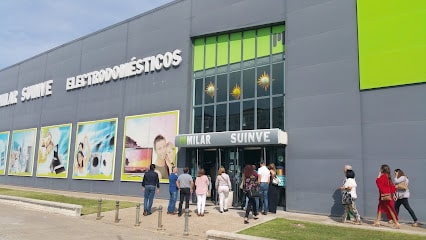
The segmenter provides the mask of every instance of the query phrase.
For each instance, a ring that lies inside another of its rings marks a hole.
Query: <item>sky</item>
[[[0,8],[2,13],[0,19],[0,70],[20,62],[56,47],[122,21],[143,13],[172,1],[170,0],[0,0]]]

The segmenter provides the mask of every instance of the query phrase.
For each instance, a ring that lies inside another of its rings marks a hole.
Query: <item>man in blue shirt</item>
[[[151,209],[156,190],[158,195],[159,193],[159,189],[160,187],[158,174],[154,171],[155,169],[155,164],[151,164],[150,166],[150,170],[149,171],[145,173],[142,183],[142,190],[144,193],[144,210],[143,215],[145,216],[150,215],[152,214]]]
[[[178,171],[177,167],[173,166],[172,168],[172,172],[169,177],[169,190],[170,196],[169,203],[167,211],[167,214],[171,214],[174,215],[176,214],[175,210],[176,210],[175,204],[176,205],[178,190],[176,183],[178,177],[177,173]]]

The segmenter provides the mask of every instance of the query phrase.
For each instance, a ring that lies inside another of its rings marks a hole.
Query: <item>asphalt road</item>
[[[82,240],[95,240],[100,239],[119,240],[164,239],[171,239],[165,234],[155,232],[151,232],[133,226],[129,227],[118,226],[98,222],[77,217],[73,217],[33,210],[6,204],[0,204],[1,213],[0,216],[0,240],[73,240],[77,239]],[[179,239],[174,236],[173,239]]]

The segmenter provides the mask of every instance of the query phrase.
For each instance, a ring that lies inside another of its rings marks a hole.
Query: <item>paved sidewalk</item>
[[[318,223],[336,226],[340,226],[385,231],[391,231],[417,234],[426,236],[426,226],[414,227],[408,224],[401,224],[401,229],[392,229],[390,225],[383,222],[381,227],[372,227],[373,220],[363,219],[363,225],[355,225],[348,223],[344,224],[339,222],[339,218],[330,217],[328,216],[280,211],[276,214],[260,215],[259,220],[249,219],[250,224],[243,224],[243,217],[245,212],[239,208],[230,209],[228,212],[220,213],[217,206],[213,205],[210,201],[205,208],[207,212],[204,217],[198,217],[196,213],[196,204],[190,204],[190,215],[188,225],[188,236],[184,235],[185,218],[172,215],[166,214],[168,200],[164,199],[155,199],[153,206],[153,214],[149,216],[143,216],[143,197],[121,196],[75,192],[59,191],[47,189],[40,189],[6,185],[0,185],[0,187],[62,194],[62,195],[96,199],[102,198],[103,199],[135,202],[135,207],[119,210],[119,222],[115,224],[115,211],[102,212],[102,218],[97,220],[97,214],[85,215],[81,217],[83,219],[116,227],[120,226],[124,228],[135,229],[139,229],[158,234],[161,236],[173,236],[174,238],[197,239],[206,239],[206,231],[213,230],[235,233],[252,226],[268,221],[277,217],[282,217],[288,219]],[[136,203],[141,203],[140,216],[140,225],[135,227],[136,219]],[[158,226],[159,212],[158,210],[160,205],[163,207],[162,222],[162,226]]]

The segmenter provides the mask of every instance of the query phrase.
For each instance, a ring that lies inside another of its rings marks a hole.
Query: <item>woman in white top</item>
[[[414,227],[418,227],[418,223],[417,220],[418,220],[414,212],[411,208],[409,204],[408,199],[410,197],[410,193],[408,188],[408,184],[409,182],[408,178],[405,174],[401,169],[395,169],[394,173],[395,173],[394,183],[397,189],[397,198],[398,198],[395,203],[395,209],[398,215],[399,209],[401,204],[405,207],[411,216],[414,222],[413,225]],[[402,187],[398,187],[398,184],[404,183],[405,181],[406,189],[400,188]]]
[[[219,194],[219,203],[220,213],[227,212],[228,210],[228,201],[229,193],[232,189],[230,180],[229,175],[225,173],[225,169],[224,167],[220,167],[218,171],[218,175],[215,182],[216,190]]]
[[[347,218],[348,212],[351,211],[355,216],[356,220],[354,224],[360,225],[361,223],[360,215],[357,210],[356,205],[357,194],[356,191],[357,184],[355,180],[355,173],[351,170],[347,170],[346,173],[346,178],[347,178],[344,184],[341,188],[342,191],[350,191],[350,193],[352,198],[352,202],[353,203],[344,205],[344,213],[342,217],[342,222],[345,223]]]

